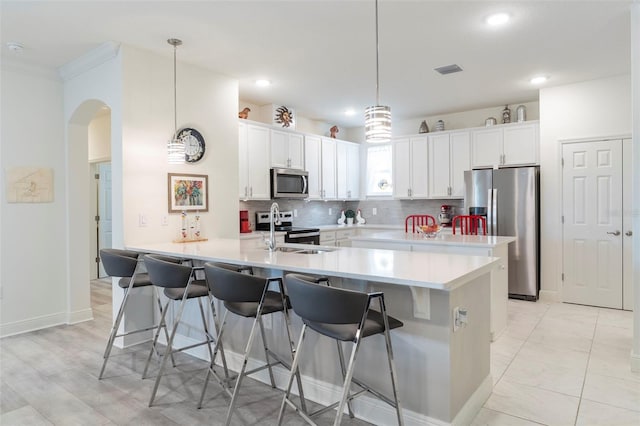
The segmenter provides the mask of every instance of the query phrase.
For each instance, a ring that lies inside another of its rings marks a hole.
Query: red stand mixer
[[[451,226],[454,215],[454,206],[448,205],[442,205],[441,208],[438,218],[439,221],[441,226],[445,227],[449,227]]]

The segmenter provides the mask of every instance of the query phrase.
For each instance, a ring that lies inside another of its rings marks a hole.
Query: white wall
[[[201,68],[178,63],[177,72],[177,104],[178,127],[192,127],[200,131],[206,142],[206,151],[202,160],[195,164],[168,165],[166,145],[174,130],[173,73],[172,57],[164,57],[123,45],[123,130],[122,135],[123,157],[123,180],[126,184],[123,189],[124,235],[125,243],[167,241],[178,237],[181,222],[180,213],[168,213],[167,173],[208,174],[209,211],[201,214],[201,229],[203,237],[236,237],[238,233],[238,201],[237,197],[238,177],[238,85],[237,81]],[[139,226],[139,215],[146,216],[147,226]],[[161,226],[163,216],[168,216],[168,226]]]
[[[485,120],[490,117],[494,117],[499,125],[502,123],[502,112],[504,105],[493,107],[438,115],[394,121],[392,129],[393,136],[400,136],[418,134],[421,123],[424,119],[426,121],[430,132],[434,131],[437,120],[443,120],[445,125],[445,130],[451,130],[485,126]],[[536,100],[508,105],[511,112],[511,122],[517,122],[516,108],[520,105],[524,105],[526,109],[526,121],[539,120],[539,104]]]
[[[111,116],[109,108],[105,110],[101,110],[89,124],[89,135],[88,156],[89,162],[99,162],[110,161],[111,157]]]
[[[631,84],[630,75],[620,76],[543,89],[540,92],[540,153],[541,175],[541,298],[561,300],[562,232],[561,221],[561,178],[559,141],[565,139],[584,138],[631,134]]]
[[[63,98],[63,83],[54,72],[22,67],[3,59],[1,86],[1,162],[2,178],[0,207],[2,219],[0,238],[2,247],[0,262],[0,284],[2,288],[2,298],[0,302],[0,337],[41,327],[65,322],[66,305],[66,233],[65,144],[62,108]],[[54,199],[52,203],[32,204],[7,204],[5,193],[5,174],[10,167],[31,166],[52,168],[54,172]]]

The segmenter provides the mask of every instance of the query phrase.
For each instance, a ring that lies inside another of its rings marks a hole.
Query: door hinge
[[[561,166],[564,167],[564,158],[561,158]]]
[[[561,218],[561,223],[564,224],[564,215],[562,215]]]
[[[100,216],[98,215],[95,216],[95,221],[98,222],[99,222],[100,218]]]
[[[94,178],[97,180],[101,179],[100,178],[100,175],[98,174],[94,174]]]
[[[563,272],[561,275],[561,279],[563,282],[565,278],[565,274]]]

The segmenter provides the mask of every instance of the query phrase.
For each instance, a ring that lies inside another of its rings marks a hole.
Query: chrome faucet
[[[270,230],[269,239],[266,243],[269,251],[275,251],[276,247],[275,229],[275,225],[281,225],[280,216],[279,205],[275,202],[271,204],[270,213]]]

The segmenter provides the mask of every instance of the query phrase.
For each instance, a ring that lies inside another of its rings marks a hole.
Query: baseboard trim
[[[473,421],[486,401],[492,393],[493,385],[493,379],[490,373],[483,381],[481,384],[467,401],[455,417],[451,424],[454,425],[470,425]]]
[[[0,325],[0,338],[2,338],[25,333],[55,326],[62,325],[67,323],[67,312],[60,312],[52,314],[41,316],[19,321],[17,321]]]
[[[562,302],[562,298],[561,293],[560,291],[544,290],[540,290],[539,295],[539,300],[542,302]]]
[[[71,325],[87,321],[93,320],[93,310],[90,308],[77,311],[68,313],[66,323]]]

